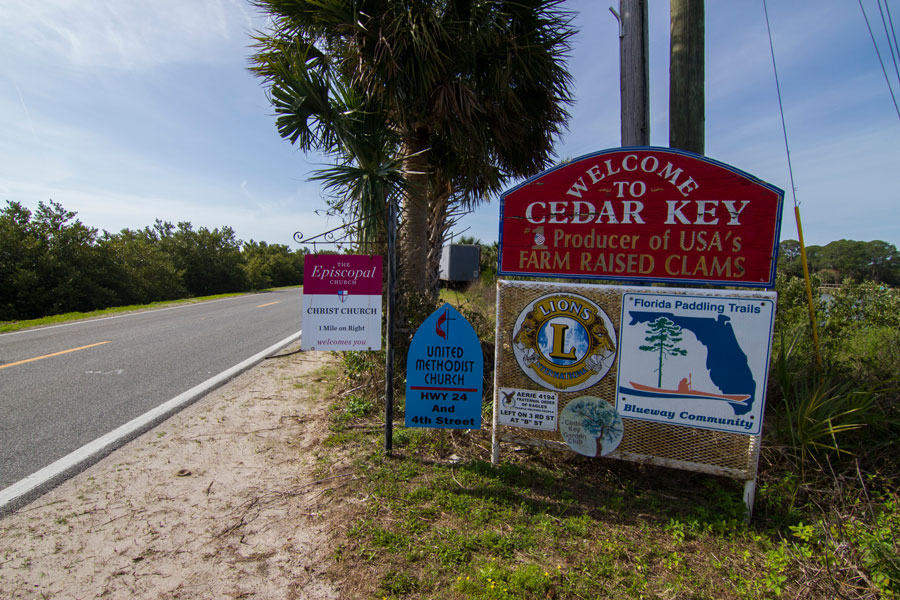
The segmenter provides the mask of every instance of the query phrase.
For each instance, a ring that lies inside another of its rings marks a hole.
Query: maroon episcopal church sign
[[[637,147],[612,149],[591,154],[545,172],[504,193],[501,198],[500,251],[500,274],[604,279],[608,280],[712,283],[710,284],[773,287],[784,192],[735,168],[698,155],[668,148]]]

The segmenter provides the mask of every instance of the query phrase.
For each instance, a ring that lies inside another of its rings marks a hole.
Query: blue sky
[[[262,86],[246,69],[251,31],[265,26],[265,19],[244,0],[79,0],[3,0],[0,13],[0,202],[17,201],[31,208],[52,197],[88,225],[113,232],[152,224],[157,219],[209,227],[232,226],[238,237],[291,245],[294,231],[313,234],[340,224],[315,214],[325,206],[320,186],[306,180],[323,158],[307,156],[279,138]],[[900,247],[900,121],[857,1],[770,0],[769,9],[797,193],[807,244],[824,244],[836,239],[883,240]],[[792,196],[762,0],[706,0],[706,155],[754,175],[786,191],[782,238],[797,239]],[[571,0],[578,33],[568,65],[576,83],[569,130],[556,144],[559,158],[573,158],[619,145],[618,27],[607,7],[613,2]],[[668,1],[650,0],[651,145],[668,146]],[[487,242],[497,239],[499,206],[495,198],[455,228]],[[876,0],[863,0],[897,95],[900,90],[881,27]],[[900,1],[887,0],[896,26],[900,28]]]

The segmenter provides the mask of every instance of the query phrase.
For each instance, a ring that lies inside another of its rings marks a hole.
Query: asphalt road
[[[301,290],[296,288],[116,316],[0,335],[0,491],[122,425],[298,332],[300,328]]]

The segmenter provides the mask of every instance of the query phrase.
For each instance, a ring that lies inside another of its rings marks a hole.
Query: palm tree
[[[336,144],[345,144],[344,114],[330,102],[350,90],[364,100],[376,126],[387,129],[396,141],[392,156],[404,159],[406,191],[402,201],[401,276],[408,290],[432,299],[436,290],[438,258],[449,216],[455,206],[470,208],[500,190],[506,178],[532,175],[551,162],[553,139],[567,122],[570,76],[563,63],[572,31],[569,14],[560,8],[560,0],[257,0],[256,5],[272,17],[271,32],[259,35],[252,69],[267,80],[281,135],[305,149],[333,150]]]
[[[395,132],[385,126],[379,110],[370,106],[371,101],[343,81],[334,71],[333,61],[315,47],[308,47],[301,53],[283,40],[259,38],[262,51],[254,57],[253,71],[268,81],[270,100],[277,114],[276,124],[281,136],[305,150],[319,149],[332,157],[334,163],[331,167],[317,171],[311,179],[323,181],[327,190],[333,194],[328,208],[345,216],[345,223],[358,246],[371,250],[373,245],[384,242],[385,220],[387,200],[406,186],[403,156],[398,154],[399,139]]]

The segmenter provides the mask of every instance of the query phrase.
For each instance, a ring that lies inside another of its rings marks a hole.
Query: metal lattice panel
[[[759,454],[760,436],[701,429],[679,425],[623,418],[624,433],[619,447],[607,456],[612,458],[656,464],[748,480],[755,478]],[[538,385],[520,368],[513,351],[514,326],[523,308],[540,297],[552,292],[569,292],[588,298],[604,310],[619,332],[621,323],[622,296],[628,292],[673,292],[672,288],[659,288],[549,283],[529,281],[499,281],[497,291],[497,314],[494,412],[498,411],[498,389],[503,388],[539,389]],[[498,440],[567,449],[559,431],[542,431],[495,424]],[[559,391],[559,412],[574,398],[585,395],[596,396],[615,406],[617,387],[616,376],[619,358],[618,352],[609,372],[598,383],[579,391]]]

